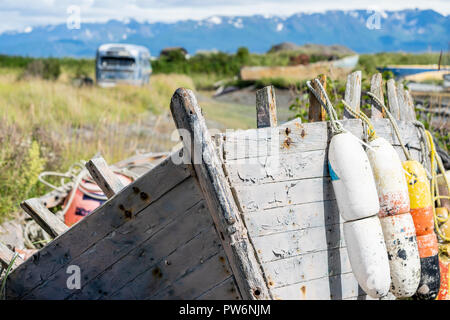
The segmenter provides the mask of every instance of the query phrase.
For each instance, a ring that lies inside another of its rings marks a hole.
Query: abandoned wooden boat
[[[230,131],[211,137],[194,94],[188,89],[178,89],[171,100],[171,111],[184,146],[133,182],[124,187],[101,157],[95,157],[86,166],[109,200],[91,214],[70,228],[62,223],[36,199],[25,200],[21,206],[55,239],[26,261],[16,260],[13,270],[6,279],[6,299],[368,299],[353,276],[346,250],[346,245],[327,166],[327,148],[331,131],[319,104],[313,100],[310,107],[310,123],[303,123],[298,119],[277,126],[275,99],[272,86],[257,91],[257,129]],[[423,160],[420,136],[414,123],[414,109],[408,92],[391,80],[388,84],[387,94],[392,112],[399,121],[401,134],[414,159]],[[394,145],[402,159],[403,154],[389,122],[377,108],[372,106],[372,117],[377,133]],[[346,100],[353,108],[359,109],[361,93],[361,72],[355,72],[348,77]],[[342,124],[361,140],[366,133],[359,119],[343,119]],[[372,92],[383,97],[381,74],[372,78]],[[0,258],[6,264],[12,260],[13,253],[2,247]],[[77,268],[80,276],[78,285],[71,282]]]

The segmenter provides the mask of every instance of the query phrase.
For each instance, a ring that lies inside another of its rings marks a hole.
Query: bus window
[[[135,59],[127,57],[102,57],[101,59],[101,63],[102,67],[134,67],[135,61]]]

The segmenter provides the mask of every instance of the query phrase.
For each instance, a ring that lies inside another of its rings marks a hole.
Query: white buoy
[[[362,289],[369,295],[374,298],[380,298],[386,296],[389,291],[391,282],[389,265],[386,253],[386,248],[380,223],[377,215],[363,219],[354,221],[345,222],[343,226],[345,240],[347,248],[349,259],[354,275]]]
[[[412,217],[409,213],[385,217],[380,220],[383,231],[386,247],[388,254],[391,278],[391,292],[398,298],[412,297],[416,291],[420,283],[421,271],[420,260],[416,238],[415,228]]]
[[[375,182],[369,160],[360,142],[357,138],[350,133],[345,131],[337,119],[337,115],[320,82],[316,79],[315,81],[327,103],[325,104],[313,87],[307,81],[307,86],[327,111],[330,119],[333,136],[330,142],[328,152],[328,159],[329,171],[340,214],[344,221],[344,235],[352,271],[360,286],[368,295],[374,298],[381,298],[388,294],[391,282],[390,278],[389,265],[386,248],[380,222],[377,216],[380,208]]]
[[[357,138],[349,132],[345,132],[334,136],[330,142],[328,156],[330,174],[340,214],[345,221],[352,221],[372,216],[378,213],[380,207],[375,183],[369,160],[365,152]]]
[[[379,216],[383,232],[389,260],[391,277],[391,292],[398,298],[411,297],[416,291],[420,281],[420,259],[417,245],[415,229],[413,220],[409,212],[410,210],[408,188],[403,168],[399,157],[397,153],[390,143],[383,138],[378,137],[369,142],[370,148],[367,149],[367,154],[372,167],[378,194],[380,206]]]

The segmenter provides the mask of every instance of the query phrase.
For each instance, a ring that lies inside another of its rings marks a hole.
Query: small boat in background
[[[380,72],[391,71],[396,77],[403,78],[407,80],[415,81],[434,80],[441,80],[445,74],[450,74],[450,66],[444,66],[432,65],[390,65],[385,67],[376,67]]]

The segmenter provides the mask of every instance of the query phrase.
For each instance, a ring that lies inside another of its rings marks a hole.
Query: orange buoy
[[[67,226],[71,226],[82,219],[104,203],[108,199],[94,181],[83,179],[76,189],[72,190],[70,194],[66,198],[63,207],[65,211],[64,218],[64,222]],[[121,174],[115,173],[126,186],[131,182],[131,179]]]
[[[409,160],[402,163],[406,172],[410,201],[410,212],[413,219],[416,231],[421,267],[421,278],[418,289],[415,295],[416,299],[435,299],[438,293],[440,285],[440,276],[438,252],[439,253],[437,237],[434,231],[434,214],[430,186],[424,167],[418,162],[413,160]]]

